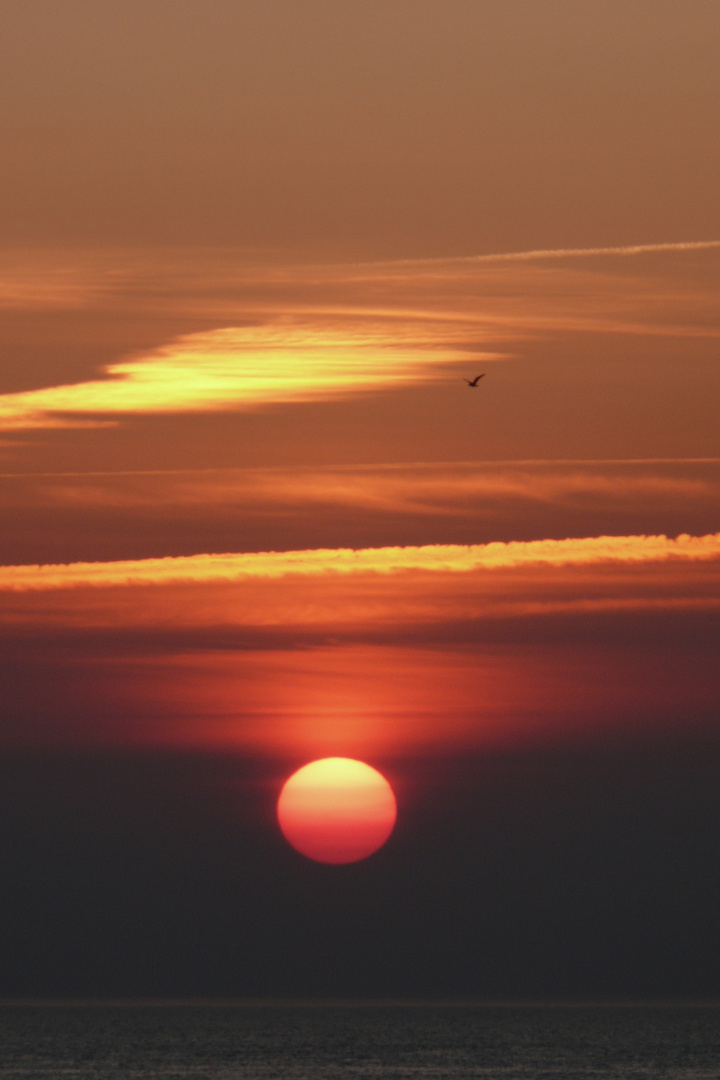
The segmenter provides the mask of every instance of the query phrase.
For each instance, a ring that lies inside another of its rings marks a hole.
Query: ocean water
[[[606,1077],[615,1080],[691,1080],[720,1077],[720,1006],[683,1006],[304,1005],[13,1005],[0,1007],[0,1078],[16,1080],[132,1080],[136,1078],[244,1080],[339,1080],[343,1078],[395,1080],[481,1077],[485,1080],[593,1080]]]

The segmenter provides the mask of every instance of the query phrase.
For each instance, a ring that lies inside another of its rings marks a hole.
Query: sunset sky
[[[0,510],[0,997],[702,998],[720,996],[720,713],[720,223],[716,185],[720,169],[720,7],[706,0],[347,0],[152,0],[8,0],[0,17]],[[285,843],[274,813],[282,783],[309,760],[356,757],[384,773],[397,796],[397,828],[369,860],[342,866],[315,865]]]

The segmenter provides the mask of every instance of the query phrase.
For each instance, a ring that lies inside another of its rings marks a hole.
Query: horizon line
[[[0,1008],[21,1007],[95,1007],[104,1008],[146,1007],[169,1008],[175,1007],[244,1008],[360,1008],[365,1007],[388,1008],[432,1007],[471,1008],[720,1008],[720,998],[670,997],[580,997],[576,998],[554,997],[520,998],[466,997],[376,997],[359,995],[334,997],[272,996],[254,997],[190,996],[185,997],[151,996],[129,997],[22,997],[0,998]]]

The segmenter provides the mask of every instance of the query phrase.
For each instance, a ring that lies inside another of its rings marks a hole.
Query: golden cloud
[[[373,549],[326,549],[280,552],[210,554],[100,563],[78,563],[62,565],[0,567],[0,591],[52,590],[85,587],[147,586],[188,583],[238,582],[251,579],[275,579],[290,576],[308,577],[369,574],[394,575],[412,571],[448,574],[528,566],[564,567],[609,562],[711,561],[720,559],[720,533],[699,537],[681,535],[674,539],[663,536],[606,536],[579,539],[497,542],[481,545],[431,545],[416,547],[389,547]]]
[[[432,380],[439,365],[459,359],[457,351],[432,349],[411,343],[399,344],[396,339],[373,328],[350,332],[266,326],[259,327],[233,327],[185,336],[147,356],[106,365],[104,379],[0,395],[0,429],[76,426],[88,417],[246,409],[286,402],[303,402],[396,385],[400,382]]]

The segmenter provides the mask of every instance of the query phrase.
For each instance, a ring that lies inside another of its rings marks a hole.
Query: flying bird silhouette
[[[464,380],[468,385],[469,387],[473,388],[477,388],[479,380],[483,377],[485,373],[477,376],[472,381],[465,378]]]

